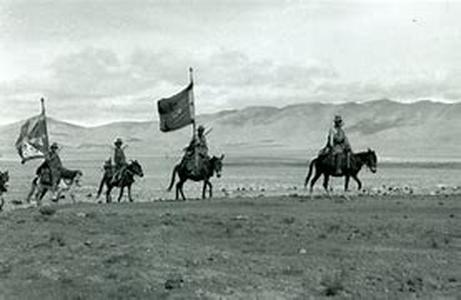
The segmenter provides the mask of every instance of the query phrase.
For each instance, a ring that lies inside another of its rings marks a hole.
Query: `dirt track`
[[[339,299],[411,299],[419,296],[425,299],[459,299],[461,295],[461,200],[459,196],[414,196],[410,197],[358,197],[351,200],[319,198],[311,200],[295,197],[217,199],[204,201],[146,203],[99,205],[94,204],[58,205],[54,215],[42,215],[36,207],[0,213],[0,299],[220,299],[313,299],[335,297]]]

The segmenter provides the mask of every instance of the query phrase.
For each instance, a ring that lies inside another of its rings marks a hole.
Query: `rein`
[[[131,170],[130,169],[130,165],[128,165],[128,168],[127,166],[126,171],[130,173],[131,175],[135,175],[139,176],[137,173]]]

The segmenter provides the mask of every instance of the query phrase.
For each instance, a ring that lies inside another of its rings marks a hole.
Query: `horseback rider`
[[[114,160],[114,173],[112,181],[112,183],[116,183],[121,177],[127,166],[126,157],[124,151],[123,147],[122,149],[123,142],[121,138],[117,138],[114,143],[115,146],[114,151],[113,162]]]
[[[346,167],[349,168],[350,166],[350,159],[351,147],[347,137],[342,127],[343,127],[344,123],[340,115],[335,115],[332,128],[330,128],[326,147],[318,154],[321,156],[325,156],[331,154],[333,157],[333,162],[336,170],[336,174],[341,174],[341,167],[343,163],[343,157],[346,156]]]
[[[38,168],[40,169],[36,171],[41,173],[41,170],[39,170],[47,167],[50,173],[51,181],[51,189],[53,192],[57,191],[58,185],[61,178],[61,172],[63,169],[62,163],[57,151],[58,151],[59,147],[57,143],[55,142],[50,146],[50,150],[49,152],[45,154],[45,162]]]
[[[189,171],[200,170],[203,165],[204,161],[209,159],[208,153],[208,149],[206,137],[204,133],[206,128],[202,125],[200,125],[197,130],[197,134],[193,137],[188,147],[184,148],[186,152],[180,164],[186,163],[188,167]],[[189,164],[192,160],[195,164]]]
[[[205,129],[203,125],[200,125],[197,130],[197,136],[194,136],[189,145],[188,149],[191,149],[197,151],[197,154],[204,158],[208,157],[208,150],[207,141],[204,133]]]

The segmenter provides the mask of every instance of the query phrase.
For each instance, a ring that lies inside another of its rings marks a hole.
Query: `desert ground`
[[[317,196],[313,198],[293,194],[289,196],[232,197],[207,200],[101,204],[89,203],[47,205],[43,208],[31,207],[3,212],[0,217],[0,299],[329,299],[460,299],[461,295],[461,204],[459,194],[420,195],[352,196],[347,200],[340,196]]]

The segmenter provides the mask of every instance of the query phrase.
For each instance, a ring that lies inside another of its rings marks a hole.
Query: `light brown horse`
[[[74,188],[80,186],[80,180],[84,173],[80,170],[71,170],[63,168],[60,173],[60,178],[58,182],[58,188],[55,192],[52,198],[52,201],[56,202],[64,197],[64,192],[70,191],[70,195],[73,203],[75,203],[75,199]],[[52,190],[52,185],[49,171],[45,165],[41,165],[37,171],[37,176],[32,180],[31,189],[26,199],[26,203],[30,203],[32,196],[35,195],[35,199],[38,205],[40,205],[43,198],[47,192]],[[65,188],[60,186],[61,180],[65,184]]]

